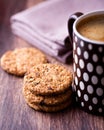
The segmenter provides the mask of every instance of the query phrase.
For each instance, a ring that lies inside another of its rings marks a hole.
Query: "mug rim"
[[[84,14],[77,18],[73,25],[73,31],[76,35],[77,36],[84,41],[94,44],[99,44],[104,45],[104,41],[98,41],[89,39],[81,35],[78,31],[76,27],[77,27],[78,22],[79,22],[85,18],[87,18],[94,15],[100,14],[104,14],[104,10],[99,10],[95,11],[89,12],[85,14]]]

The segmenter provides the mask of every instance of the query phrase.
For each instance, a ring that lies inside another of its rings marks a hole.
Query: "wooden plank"
[[[22,93],[23,82],[23,78],[15,77],[17,76],[10,75],[5,72],[0,68],[0,130],[103,130],[104,128],[104,117],[100,117],[96,116],[86,113],[78,108],[76,104],[63,111],[55,113],[47,113],[39,112],[35,111],[29,107],[28,106],[24,100]],[[5,51],[16,48],[16,47],[20,48],[21,47],[27,47],[32,46],[18,37],[14,37],[11,31],[9,24],[9,19],[11,15],[27,7],[29,7],[41,1],[35,0],[20,0],[22,1],[14,0],[10,0],[9,2],[4,5],[6,6],[8,5],[5,12],[5,16],[2,20],[0,27],[0,57]],[[50,62],[55,63],[60,63],[57,61],[53,58],[49,56],[48,57]],[[72,68],[72,64],[67,66],[67,67],[71,69]],[[6,0],[2,0],[3,2],[7,2]]]

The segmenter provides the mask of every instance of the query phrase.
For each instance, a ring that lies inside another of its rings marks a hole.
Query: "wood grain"
[[[75,105],[73,105],[67,109],[61,112],[53,113],[47,113],[39,112],[35,111],[29,107],[27,105],[24,100],[22,93],[22,90],[23,78],[16,77],[12,75],[10,75],[5,72],[0,68],[0,130],[104,130],[104,117],[100,117],[89,114],[85,112],[80,109]],[[6,0],[0,0],[0,57],[5,51],[16,48],[17,47],[23,47],[27,46],[27,47],[31,46],[31,45],[19,38],[14,36],[11,31],[10,26],[9,19],[11,15],[24,9],[34,5],[43,0],[20,0],[22,1],[14,0],[9,0],[8,4]],[[59,63],[59,62],[49,56],[47,56],[52,63]],[[71,68],[72,66],[73,65],[69,65],[66,67]]]

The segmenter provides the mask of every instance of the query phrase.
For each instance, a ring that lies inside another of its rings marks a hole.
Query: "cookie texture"
[[[60,111],[66,108],[71,104],[71,100],[67,101],[59,105],[52,106],[38,105],[37,105],[33,102],[34,103],[27,102],[28,105],[32,108],[38,111],[49,112],[55,112]]]
[[[19,48],[21,49],[16,49],[12,51],[7,51],[1,58],[1,67],[6,71],[9,73],[19,76],[23,76],[29,69],[35,65],[43,63],[47,63],[47,59],[45,55],[40,51],[34,48]]]
[[[71,86],[73,77],[71,72],[63,66],[58,64],[54,64],[49,63],[45,64],[40,64],[35,66],[28,71],[24,77],[23,89],[23,93],[25,100],[28,105],[34,109],[39,111],[50,112],[56,112],[62,110],[66,108],[71,104],[72,100],[72,88]]]
[[[27,71],[27,73],[24,77],[24,86],[27,90],[28,89],[34,93],[34,94],[39,95],[54,95],[58,94],[63,93],[67,90],[70,89],[72,81],[72,79],[73,77],[71,72],[63,66],[62,65],[54,64],[46,63],[48,64],[42,64],[34,66],[28,73]]]
[[[33,103],[34,101],[35,104],[48,106],[49,104],[51,106],[60,104],[71,98],[72,92],[72,90],[70,89],[63,93],[58,95],[50,96],[43,96],[34,94],[33,92],[28,89],[27,90],[24,86],[23,90],[23,94],[25,98],[26,102]]]

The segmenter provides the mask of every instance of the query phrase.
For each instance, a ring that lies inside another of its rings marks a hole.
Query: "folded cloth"
[[[70,1],[72,0],[49,0],[38,4],[38,5],[26,10],[19,13],[11,17],[11,26],[14,33],[15,34],[21,37],[27,41],[32,44],[36,47],[48,54],[54,57],[60,61],[64,63],[69,63],[69,62],[72,57],[72,47],[67,36],[68,36],[67,22],[69,18],[70,15],[76,12],[80,12],[79,11],[84,13],[87,12],[94,10],[103,9],[104,7],[103,1],[93,0],[90,1],[90,5],[88,1],[84,0],[83,1],[77,0]]]

